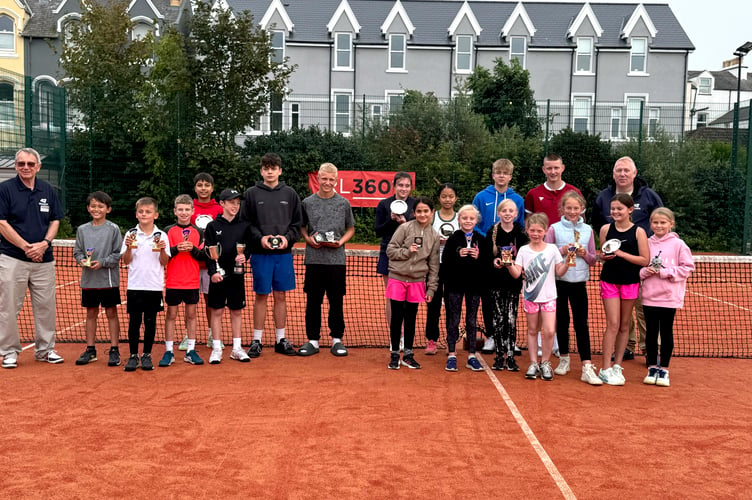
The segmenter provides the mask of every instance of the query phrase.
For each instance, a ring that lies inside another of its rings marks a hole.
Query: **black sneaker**
[[[141,362],[141,366],[142,370],[147,370],[145,371],[153,370],[154,368],[152,358],[150,353],[145,353],[142,355]]]
[[[261,355],[262,349],[263,346],[259,340],[253,340],[248,350],[248,353],[249,357],[253,358],[257,358]]]
[[[118,347],[111,347],[109,353],[109,355],[108,366],[112,367],[120,365],[121,361],[120,355]]]
[[[420,364],[416,361],[415,361],[414,357],[412,354],[404,356],[403,357],[401,364],[409,368],[414,369],[419,369],[421,368]]]
[[[397,370],[400,368],[400,358],[399,353],[391,353],[390,361],[388,365],[389,370],[390,369]]]
[[[634,360],[635,356],[633,351],[629,349],[625,349],[623,357],[623,360]]]
[[[126,362],[124,370],[128,372],[131,372],[136,370],[139,365],[139,356],[136,354],[131,354],[129,357],[127,362]]]
[[[290,356],[296,356],[297,353],[293,346],[288,342],[286,338],[283,337],[276,343],[274,349],[276,353],[278,353]]]
[[[92,346],[88,346],[84,352],[81,355],[75,362],[76,365],[85,365],[97,361],[97,356],[95,348]]]
[[[494,361],[494,363],[491,370],[500,371],[504,370],[505,363],[503,357],[496,357]]]
[[[521,356],[522,353],[518,346],[515,343],[513,346],[513,350],[514,356]]]
[[[520,369],[513,356],[508,355],[506,358],[506,369],[509,371],[517,372],[521,370]]]

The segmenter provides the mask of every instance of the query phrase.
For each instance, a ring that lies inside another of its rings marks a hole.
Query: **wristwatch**
[[[52,246],[52,241],[48,239],[45,238],[44,241],[48,244],[48,248]]]

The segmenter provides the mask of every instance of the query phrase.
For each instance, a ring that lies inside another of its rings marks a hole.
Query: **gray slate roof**
[[[709,71],[712,75],[714,79],[714,90],[729,91],[737,91],[737,76],[726,70],[722,70],[720,71]],[[741,79],[741,91],[752,91],[752,80],[748,79]],[[695,78],[705,71],[690,70],[688,73],[688,80]]]
[[[410,43],[421,45],[449,45],[448,28],[463,3],[461,0],[403,0],[402,3],[416,29]],[[537,31],[530,42],[529,47],[562,48],[573,48],[577,42],[567,38],[568,28],[585,3],[522,3]],[[341,0],[285,0],[284,5],[295,27],[289,41],[328,43],[331,39],[326,27]],[[507,41],[500,38],[501,30],[518,3],[514,1],[492,1],[473,2],[468,2],[483,30],[477,42],[477,46],[507,46]],[[694,50],[694,46],[667,4],[644,4],[645,8],[658,31],[652,45],[652,49]],[[379,29],[394,4],[394,0],[350,0],[349,4],[362,28],[356,43],[381,44],[387,43]],[[603,48],[623,48],[628,46],[620,37],[620,33],[638,4],[603,4],[591,3],[592,9],[604,31],[596,46]],[[272,0],[228,0],[229,6],[237,12],[248,10],[253,14],[256,22],[260,21]]]

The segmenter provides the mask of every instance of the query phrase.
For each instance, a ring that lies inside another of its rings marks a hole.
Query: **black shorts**
[[[244,275],[227,274],[222,281],[218,283],[210,282],[207,305],[213,309],[222,309],[226,307],[231,310],[239,310],[246,307],[245,292],[245,282]]]
[[[117,286],[113,288],[97,289],[81,289],[81,306],[87,308],[97,308],[101,305],[104,308],[111,308],[121,304],[120,290]]]
[[[303,289],[306,294],[319,295],[323,296],[326,292],[333,296],[344,296],[346,293],[346,265],[332,265],[312,264],[305,267],[305,280]]]
[[[126,299],[127,297],[127,310],[128,314],[155,313],[160,312],[164,310],[163,296],[161,291],[131,290],[127,290]]]
[[[198,304],[199,298],[199,289],[174,289],[166,288],[165,301],[168,306],[178,306],[182,303],[189,305]]]

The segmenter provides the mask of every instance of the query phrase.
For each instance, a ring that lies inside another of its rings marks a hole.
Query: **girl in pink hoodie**
[[[673,324],[676,310],[683,307],[687,278],[694,269],[692,254],[688,246],[671,230],[676,222],[672,211],[663,206],[653,211],[650,217],[650,225],[654,234],[648,239],[651,261],[649,265],[641,269],[640,276],[642,283],[642,294],[646,323],[646,341],[648,373],[643,382],[649,385],[656,385],[666,387],[670,386],[668,368],[674,344],[673,335]],[[661,338],[660,358],[658,358],[658,337],[659,333]]]

